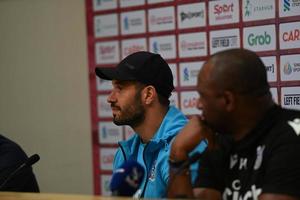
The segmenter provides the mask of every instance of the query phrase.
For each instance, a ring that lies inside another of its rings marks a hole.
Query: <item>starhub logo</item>
[[[247,0],[246,3],[245,7],[246,13],[245,11],[245,16],[250,16],[252,12],[251,11],[252,3],[251,5],[250,0]]]

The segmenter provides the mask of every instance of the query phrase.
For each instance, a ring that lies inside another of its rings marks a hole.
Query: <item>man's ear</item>
[[[143,89],[142,94],[142,99],[145,104],[148,105],[152,103],[157,95],[156,90],[153,86],[147,86]]]
[[[230,112],[234,110],[236,106],[236,97],[234,93],[230,91],[226,90],[228,91],[224,91],[223,95],[225,106],[226,111]]]

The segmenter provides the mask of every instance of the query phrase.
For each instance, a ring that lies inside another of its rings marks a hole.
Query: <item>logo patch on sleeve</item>
[[[300,134],[300,118],[296,118],[292,121],[288,121],[288,124],[292,127],[298,137]]]

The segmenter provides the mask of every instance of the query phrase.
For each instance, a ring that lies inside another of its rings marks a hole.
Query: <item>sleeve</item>
[[[223,183],[220,177],[224,177],[223,172],[224,171],[222,167],[223,165],[221,162],[221,156],[220,151],[215,151],[213,152],[204,152],[202,158],[199,162],[199,173],[197,178],[193,186],[195,188],[208,188],[215,189],[221,192],[223,191],[224,184]]]
[[[269,154],[269,159],[266,165],[265,175],[263,187],[263,193],[274,193],[285,194],[300,197],[300,144],[300,137],[293,131],[289,128],[288,134],[282,134],[282,136],[278,138],[272,147]]]

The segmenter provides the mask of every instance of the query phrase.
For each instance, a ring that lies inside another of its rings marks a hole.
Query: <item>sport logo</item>
[[[288,62],[285,64],[284,65],[283,70],[284,74],[289,75],[292,73],[292,67],[290,63]]]
[[[233,8],[234,4],[232,3],[228,5],[226,4],[220,5],[216,4],[218,5],[215,5],[214,10],[214,14],[220,15],[220,14],[224,13],[224,14],[226,13],[233,12]]]
[[[267,45],[271,43],[271,36],[265,31],[263,35],[254,35],[253,33],[249,34],[248,39],[248,44],[251,46],[263,45],[267,44]]]

